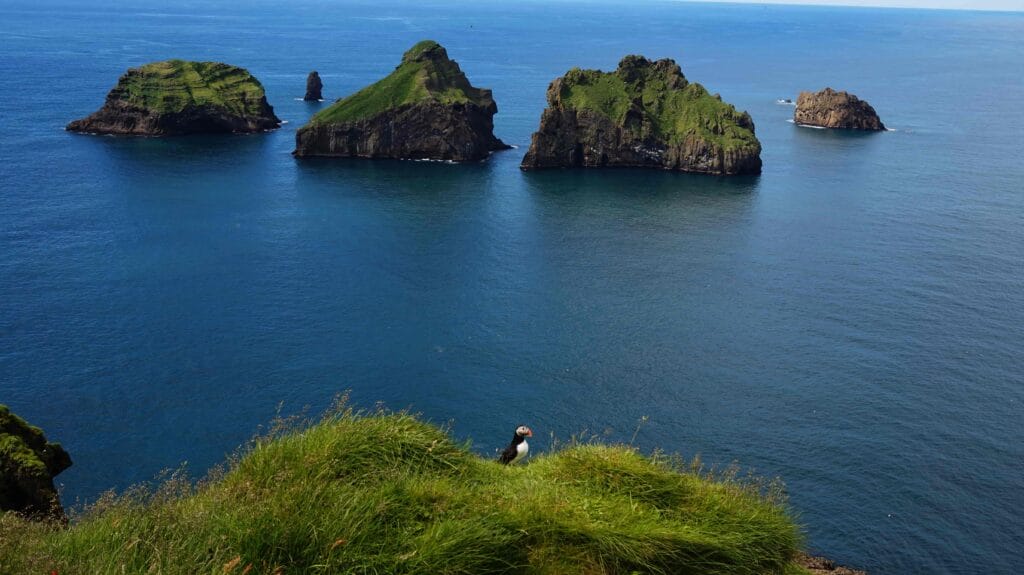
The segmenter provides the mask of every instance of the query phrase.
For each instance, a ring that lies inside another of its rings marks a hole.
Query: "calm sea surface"
[[[521,422],[539,432],[535,448],[583,430],[626,442],[644,415],[637,442],[784,479],[813,549],[878,574],[1016,572],[1024,540],[1024,98],[1024,18],[1022,14],[647,3],[262,2],[75,2],[3,0],[0,17],[0,400],[65,444],[76,464],[60,477],[66,503],[85,502],[185,462],[198,474],[225,457],[276,414],[321,409],[346,388],[362,406],[412,407],[491,454]],[[675,58],[687,75],[753,115],[764,150],[763,176],[731,179],[634,171],[521,173],[517,166],[538,122],[548,82],[572,66],[611,69],[627,53]],[[427,37],[442,42],[476,85],[493,88],[499,107],[495,133],[518,148],[479,165],[293,160],[294,130],[325,104],[301,103],[306,72],[319,70],[332,101],[388,73],[411,44]],[[226,61],[252,70],[286,125],[277,132],[255,136],[130,139],[65,134],[63,124],[96,110],[124,68],[170,57]],[[827,86],[851,90],[872,103],[893,132],[856,136],[795,127],[776,99]]]

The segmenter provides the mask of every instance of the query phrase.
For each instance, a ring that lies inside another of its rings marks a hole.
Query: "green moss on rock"
[[[9,410],[8,406],[0,405],[0,511],[10,510],[33,514],[47,515],[61,512],[52,478],[71,465],[70,457],[59,444],[48,442],[40,429],[29,424]]]

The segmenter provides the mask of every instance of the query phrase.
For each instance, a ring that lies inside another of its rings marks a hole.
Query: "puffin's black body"
[[[514,433],[513,439],[500,455],[499,462],[503,464],[508,464],[517,462],[520,458],[524,457],[528,451],[528,443],[526,443],[526,437],[532,437],[532,430],[525,426],[519,426]]]

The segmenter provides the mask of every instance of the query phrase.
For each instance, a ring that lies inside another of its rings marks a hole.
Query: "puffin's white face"
[[[529,427],[525,426],[519,426],[516,430],[516,434],[521,437],[532,437],[532,431]]]

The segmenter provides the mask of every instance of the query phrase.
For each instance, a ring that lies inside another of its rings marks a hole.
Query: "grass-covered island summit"
[[[754,133],[754,124],[748,113],[738,111],[699,84],[688,82],[678,65],[671,59],[651,61],[641,56],[630,55],[623,58],[615,72],[574,69],[552,82],[547,91],[548,106],[543,112],[538,130],[522,163],[524,169],[567,167],[642,167],[712,174],[757,174],[761,173],[760,144]]]
[[[314,156],[472,161],[485,159],[493,151],[509,148],[493,135],[493,116],[498,110],[490,90],[473,87],[455,61],[449,59],[446,50],[435,41],[420,41],[405,53],[400,64],[389,76],[337,102],[318,113],[296,133],[295,157]]]
[[[245,69],[223,63],[168,60],[129,69],[109,93],[103,106],[96,112],[85,118],[71,122],[65,129],[71,131],[102,134],[161,136],[205,133],[257,132],[277,128],[281,123],[268,103],[262,85]]]
[[[709,475],[664,455],[643,456],[631,447],[573,443],[514,467],[475,454],[444,431],[403,412],[357,413],[342,405],[318,423],[274,432],[253,442],[246,452],[196,486],[175,477],[155,490],[133,490],[119,497],[107,496],[67,526],[29,521],[11,513],[0,515],[0,573],[112,573],[190,574],[195,573],[272,574],[306,573],[539,574],[717,574],[726,575],[805,574],[800,531],[786,510],[779,491],[724,475]]]

